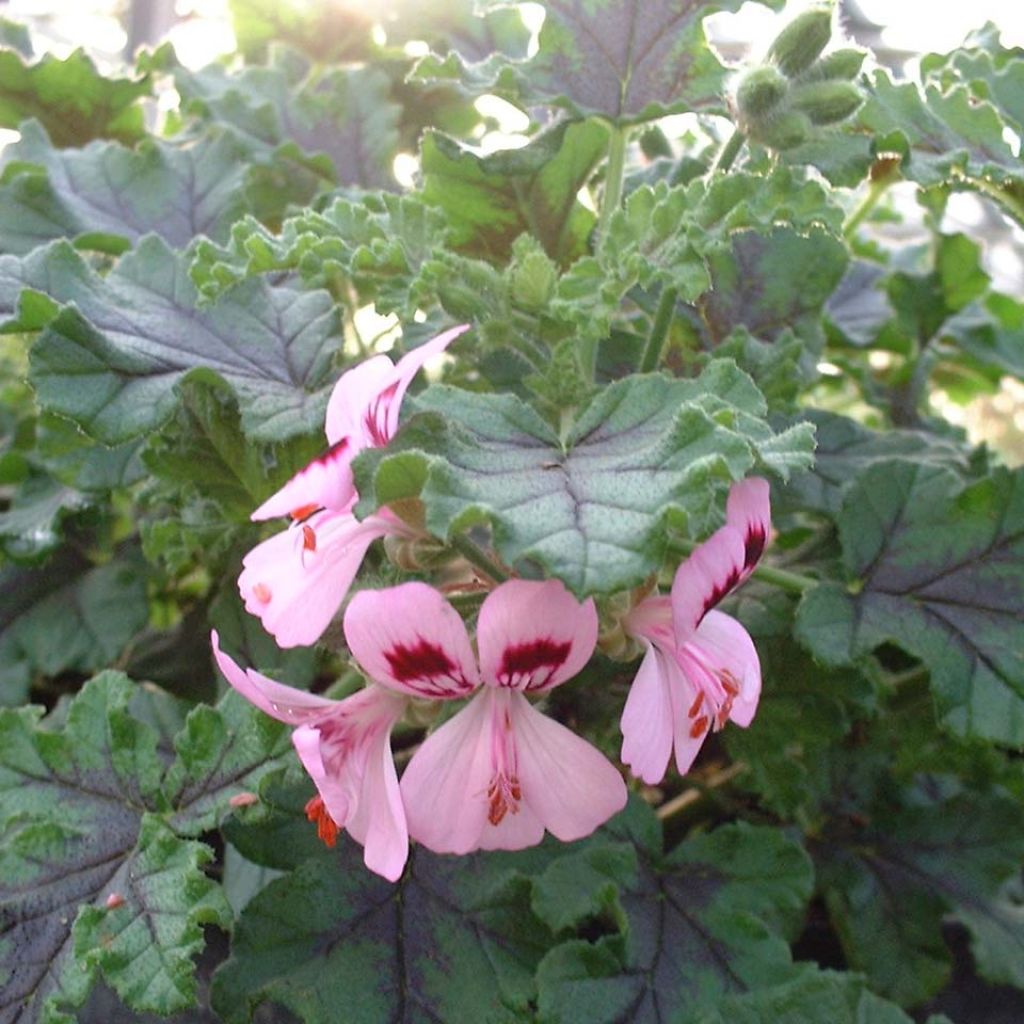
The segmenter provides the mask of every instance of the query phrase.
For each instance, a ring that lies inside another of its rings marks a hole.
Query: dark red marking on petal
[[[715,585],[710,595],[705,599],[700,619],[702,621],[707,612],[717,606],[741,581],[741,571],[736,567],[732,567],[726,579]]]
[[[364,426],[374,446],[383,447],[387,445],[390,440],[387,428],[387,414],[391,403],[398,387],[398,382],[395,382],[378,395],[368,407],[364,415]]]
[[[748,528],[745,540],[744,553],[744,569],[748,572],[752,571],[760,559],[764,551],[767,539],[764,527],[760,524],[751,524]]]
[[[497,674],[499,680],[503,685],[512,686],[517,685],[517,677],[529,677],[542,670],[547,670],[543,678],[538,680],[530,679],[525,688],[530,689],[542,687],[548,683],[556,671],[566,661],[572,646],[571,641],[558,643],[548,637],[513,646],[505,647]]]
[[[317,824],[318,837],[329,849],[334,847],[341,829],[329,814],[321,797],[317,795],[310,799],[305,806],[306,819]]]
[[[413,685],[417,683],[424,684],[415,687],[425,696],[445,697],[468,689],[468,685],[459,667],[440,646],[418,637],[416,643],[410,647],[399,643],[384,655],[395,679],[399,682]]]

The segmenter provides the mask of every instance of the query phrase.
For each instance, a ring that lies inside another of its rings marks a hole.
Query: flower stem
[[[667,334],[673,318],[674,310],[678,294],[677,289],[673,287],[665,287],[662,291],[655,317],[639,366],[639,373],[652,372],[658,367]]]
[[[748,766],[745,762],[739,761],[725,767],[710,775],[707,780],[699,787],[689,788],[661,805],[656,810],[656,815],[659,820],[663,821],[697,802],[709,791],[716,789],[730,781],[747,770]]]
[[[857,229],[870,214],[893,182],[892,177],[884,177],[871,183],[865,196],[847,218],[843,225],[842,232],[843,237],[848,240],[853,237]]]
[[[819,585],[820,581],[815,578],[766,565],[760,565],[753,571],[753,577],[793,593],[800,594]]]
[[[609,148],[606,166],[604,190],[601,202],[597,230],[599,240],[603,240],[611,217],[619,207],[621,201],[624,181],[625,161],[628,138],[628,127],[611,126]]]
[[[467,534],[460,534],[451,540],[451,546],[476,568],[496,583],[502,583],[509,578],[508,573],[502,569],[479,547],[471,540]]]
[[[745,135],[739,128],[735,128],[719,152],[711,168],[711,173],[720,173],[728,171],[747,140]]]

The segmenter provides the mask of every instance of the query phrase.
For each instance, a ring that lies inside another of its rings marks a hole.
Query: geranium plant
[[[24,27],[0,22],[0,125],[16,132],[0,157],[0,485],[0,1022],[243,1021],[594,1024],[605,1022],[985,1022],[985,1003],[1024,1010],[1024,761],[1024,481],[1011,448],[974,443],[935,398],[966,405],[1024,375],[1024,305],[993,279],[991,231],[954,229],[949,198],[970,192],[1006,238],[1024,224],[1024,58],[988,24],[950,53],[924,56],[917,79],[896,77],[848,38],[828,4],[780,11],[774,32],[739,65],[708,44],[704,20],[740,0],[599,0],[526,5],[501,0],[355,5],[234,0],[238,54],[193,71],[166,44],[107,74],[84,53],[38,56]]]

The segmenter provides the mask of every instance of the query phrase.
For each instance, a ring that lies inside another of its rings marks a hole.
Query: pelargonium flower
[[[239,693],[266,714],[295,727],[291,739],[301,761],[319,792],[306,806],[307,816],[317,824],[320,838],[332,847],[340,830],[345,828],[364,848],[364,861],[369,869],[394,882],[401,874],[409,852],[407,824],[390,746],[390,732],[405,710],[406,698],[384,687],[372,685],[338,702],[281,684],[251,669],[243,670],[220,649],[218,633],[212,632],[213,653],[223,674]]]
[[[396,432],[402,400],[414,376],[429,358],[442,352],[470,326],[464,324],[442,334],[404,356],[396,365],[385,355],[375,356],[345,373],[334,388],[327,409],[325,427],[329,447],[252,513],[254,521],[289,516],[293,527],[261,543],[246,554],[238,584],[247,612],[257,616],[282,648],[315,643],[330,622],[347,593],[372,541],[390,535],[415,537],[415,531],[385,509],[359,522],[351,512],[357,500],[350,462],[364,449],[385,446]]]
[[[674,748],[678,772],[687,773],[709,732],[720,730],[728,720],[746,728],[755,715],[761,688],[760,664],[752,640],[741,623],[714,608],[751,574],[762,554],[771,530],[768,483],[753,477],[733,486],[728,499],[726,524],[695,550],[676,572],[670,596],[649,597],[630,612],[623,623],[627,631],[649,645],[625,704],[621,722],[623,736],[622,759],[644,781],[652,785],[663,779]]]
[[[482,602],[477,627],[479,666],[461,617],[435,588],[415,582],[380,591],[362,591],[353,598],[344,617],[345,636],[356,661],[373,681],[408,696],[444,700],[475,695],[469,704],[427,738],[405,769],[400,785],[411,836],[434,852],[465,853],[479,848],[517,850],[540,842],[545,829],[566,842],[586,836],[626,804],[626,789],[618,770],[594,747],[532,706],[526,695],[546,692],[579,673],[595,648],[598,622],[592,600],[581,604],[557,581],[537,582],[514,580],[501,584]]]

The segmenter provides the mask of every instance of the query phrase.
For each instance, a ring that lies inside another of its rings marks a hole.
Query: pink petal
[[[339,608],[372,541],[396,531],[396,526],[385,517],[372,515],[360,523],[349,513],[323,512],[315,515],[300,526],[281,532],[258,545],[246,555],[238,584],[247,612],[259,617],[264,627],[282,647],[312,644],[318,639]]]
[[[332,446],[347,438],[350,442],[354,453],[374,444],[365,420],[368,411],[379,396],[391,384],[395,368],[390,358],[385,355],[377,355],[361,363],[344,373],[333,389],[326,412],[325,425],[328,441]]]
[[[675,644],[671,600],[668,595],[654,595],[646,598],[629,611],[623,621],[624,628],[632,636],[646,639],[665,648],[674,648]]]
[[[467,695],[477,687],[479,678],[469,638],[461,617],[437,590],[423,583],[412,582],[382,590],[363,590],[354,596],[345,613],[344,630],[348,645],[363,671],[374,681],[415,696],[446,699]]]
[[[533,708],[521,693],[509,694],[523,805],[535,813],[546,829],[562,841],[571,841],[588,835],[626,805],[627,793],[622,777],[613,765],[595,748],[562,725]]]
[[[314,783],[330,816],[340,828],[344,826],[352,811],[354,795],[346,777],[328,772],[323,760],[322,751],[322,736],[320,728],[314,725],[303,725],[292,733],[292,742],[302,764]]]
[[[680,672],[673,659],[651,644],[648,649],[630,689],[621,718],[621,729],[623,736],[621,761],[630,767],[633,775],[650,784],[656,784],[663,779],[672,753],[675,714],[672,697],[672,673]]]
[[[396,881],[401,875],[408,856],[408,833],[405,813],[390,745],[390,729],[379,733],[372,741],[367,749],[357,808],[355,813],[348,823],[350,834],[364,846],[364,862],[369,869],[391,881]]]
[[[395,366],[387,356],[375,356],[344,374],[335,387],[328,405],[326,427],[329,442],[333,444],[344,437],[352,438],[356,449],[384,446],[396,432],[402,399],[410,383],[426,361],[444,351],[456,338],[469,329],[469,325],[461,325],[438,336],[408,353]]]
[[[771,534],[769,485],[766,480],[754,477],[746,479],[733,485],[728,498],[726,520],[727,525],[738,531],[744,542],[744,559],[743,580],[753,571],[761,557]]]
[[[221,671],[234,689],[263,712],[279,720],[293,725],[310,721],[321,717],[338,705],[335,701],[281,684],[251,669],[243,670],[231,658],[220,650],[218,632],[212,630],[211,639],[214,656]]]
[[[487,793],[493,773],[491,732],[493,691],[486,691],[477,695],[469,704],[427,737],[406,768],[400,783],[410,836],[434,852],[464,854],[479,847],[489,808]]]
[[[743,574],[745,551],[743,536],[730,526],[724,526],[698,547],[677,569],[671,592],[671,599],[676,645],[681,647],[697,628],[707,612],[714,607],[739,584]]]
[[[692,708],[698,692],[684,673],[680,671],[674,678],[674,690],[676,706],[678,710],[673,720],[674,736],[674,749],[677,771],[684,776],[690,769],[711,729],[710,721],[701,721],[700,716],[688,716],[687,709]]]
[[[477,635],[482,677],[488,684],[524,691],[542,691],[556,686],[577,674],[591,657],[597,640],[598,620],[593,601],[589,599],[581,604],[558,580],[538,581],[510,580],[502,584],[485,599],[479,614]]]
[[[686,646],[698,648],[706,662],[719,671],[726,672],[739,683],[739,695],[733,700],[729,720],[744,727],[749,725],[756,712],[761,689],[761,673],[759,659],[754,644],[746,630],[738,621],[721,612],[709,611]]]
[[[348,439],[343,438],[297,473],[280,489],[253,512],[251,518],[257,521],[286,516],[299,520],[307,518],[311,513],[323,508],[335,511],[348,511],[356,499],[350,463],[355,453]]]

